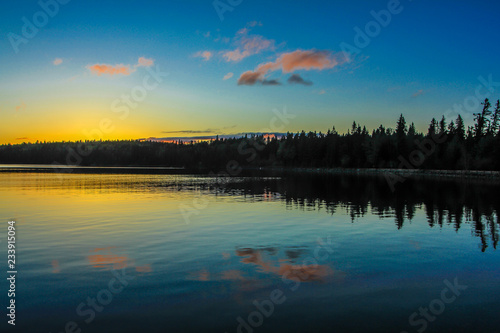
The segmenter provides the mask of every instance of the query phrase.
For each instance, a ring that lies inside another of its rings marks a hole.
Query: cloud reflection
[[[51,262],[52,268],[53,268],[52,273],[56,274],[60,273],[60,269],[59,262],[58,260],[54,260]]]
[[[262,248],[240,248],[236,249],[235,253],[241,263],[255,266],[257,271],[267,273],[289,280],[304,282],[323,282],[331,278],[343,278],[345,273],[334,269],[328,265],[321,265],[307,260],[313,257],[306,257],[307,249],[297,248],[286,249],[282,253],[278,248],[272,247],[264,247]],[[250,272],[239,269],[233,263],[231,269],[215,271],[217,267],[204,268],[198,271],[192,272],[187,278],[188,280],[201,281],[231,281],[241,283],[241,288],[246,289],[255,284],[260,278],[252,277]],[[230,256],[228,252],[223,252],[222,256],[224,260],[229,260]],[[284,252],[285,258],[279,258]],[[269,257],[277,257],[275,260]]]
[[[106,270],[117,270],[122,269],[128,267],[135,267],[135,271],[141,273],[149,273],[153,271],[151,264],[136,265],[134,260],[132,260],[126,255],[119,255],[115,253],[116,249],[115,247],[106,247],[102,248],[96,248],[90,251],[93,253],[87,256],[88,261],[92,267],[101,269]],[[53,267],[55,267],[54,262],[53,263]],[[57,267],[58,269],[58,262]]]
[[[88,260],[91,265],[96,268],[102,268],[106,270],[115,269],[121,269],[127,267],[130,261],[128,257],[126,256],[117,255],[112,252],[113,247],[109,247],[107,248],[97,248],[93,250],[94,254],[87,256]]]
[[[263,259],[263,252],[273,252],[277,250],[273,248],[271,250],[267,249],[259,249],[245,248],[243,249],[237,249],[236,252],[237,256],[243,257],[240,261],[245,264],[253,264],[259,267],[262,272],[272,273],[281,276],[285,279],[292,280],[298,280],[302,282],[323,281],[328,277],[334,276],[334,271],[329,265],[309,264],[291,264],[287,262],[283,262],[278,265],[273,264],[272,260],[267,260]],[[286,252],[288,259],[287,261],[298,259],[302,251],[298,250],[287,250]]]

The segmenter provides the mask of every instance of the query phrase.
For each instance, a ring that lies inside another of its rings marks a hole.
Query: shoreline
[[[375,175],[382,176],[390,174],[405,177],[418,176],[441,177],[466,178],[489,178],[500,179],[500,171],[465,170],[447,170],[425,169],[394,169],[386,168],[382,169],[372,168],[273,168],[268,170],[296,173],[336,174],[337,175],[347,174],[354,175]]]
[[[242,171],[273,172],[277,172],[285,174],[312,174],[335,175],[369,175],[378,176],[393,175],[405,177],[432,177],[447,178],[500,179],[500,171],[466,170],[452,170],[418,169],[362,168],[300,168],[294,167],[290,168],[284,167],[243,167]],[[150,171],[154,173],[161,173],[162,171],[170,173],[178,172],[184,174],[194,173],[202,175],[210,173],[208,169],[192,169],[176,167],[154,166],[73,166],[63,165],[65,166],[23,164],[0,164],[0,172],[34,172],[75,173],[95,173],[99,171],[110,173],[114,171],[122,173],[126,173],[126,171],[139,171],[144,174]]]

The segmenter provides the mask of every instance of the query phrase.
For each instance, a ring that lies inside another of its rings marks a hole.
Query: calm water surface
[[[151,174],[91,174],[0,171],[0,212],[4,273],[7,253],[6,244],[7,220],[17,221],[17,245],[16,328],[12,329],[4,316],[0,331],[33,332],[236,332],[472,332],[500,332],[500,254],[497,249],[500,205],[498,184],[427,180],[408,180],[392,194],[383,178],[304,176],[245,177],[224,179],[194,175]],[[8,303],[6,292],[2,292],[2,308]],[[2,287],[7,292],[8,286],[4,279]]]

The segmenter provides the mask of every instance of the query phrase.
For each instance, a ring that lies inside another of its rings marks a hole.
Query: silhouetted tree
[[[482,103],[483,107],[483,109],[481,113],[476,113],[474,114],[476,123],[474,128],[476,140],[477,138],[478,140],[483,136],[484,132],[488,125],[487,123],[489,122],[488,117],[491,113],[490,106],[491,108],[491,104],[487,98],[486,98],[484,102]]]
[[[408,129],[404,116],[400,114],[394,130],[381,125],[369,133],[366,127],[354,122],[346,134],[339,134],[334,127],[325,134],[317,131],[289,133],[280,137],[264,137],[264,135],[247,135],[237,138],[223,138],[216,136],[213,141],[201,142],[163,142],[130,140],[108,141],[43,142],[0,145],[0,163],[59,164],[75,164],[85,166],[167,166],[216,171],[226,170],[229,164],[245,168],[265,167],[344,168],[397,168],[401,163],[401,158],[408,160],[411,153],[423,149],[418,144],[426,140],[434,140],[434,134],[447,134],[445,142],[437,143],[432,152],[419,167],[427,169],[455,169],[500,170],[500,100],[496,103],[494,112],[491,113],[489,101],[485,99],[482,112],[476,114],[474,126],[469,126],[466,133],[464,121],[460,115],[448,124],[443,116],[439,123],[433,118],[425,135],[417,131],[413,122]],[[79,157],[75,152],[89,152]]]

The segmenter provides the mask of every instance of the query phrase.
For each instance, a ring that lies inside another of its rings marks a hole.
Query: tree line
[[[236,170],[241,167],[329,168],[400,168],[409,167],[425,169],[450,170],[500,170],[500,100],[493,106],[487,98],[482,104],[482,111],[474,115],[474,125],[466,127],[460,114],[456,119],[447,120],[444,116],[439,120],[432,119],[426,132],[422,133],[417,131],[413,122],[409,126],[401,113],[394,129],[381,125],[370,133],[365,127],[354,122],[347,133],[338,133],[334,127],[326,132],[308,132],[288,133],[281,137],[269,137],[264,134],[235,138],[221,139],[217,138],[207,142],[176,142],[172,143],[134,140],[106,141],[46,142],[14,144],[5,144],[0,146],[0,163],[49,164],[92,166],[164,166],[208,170],[216,172],[230,167]]]

